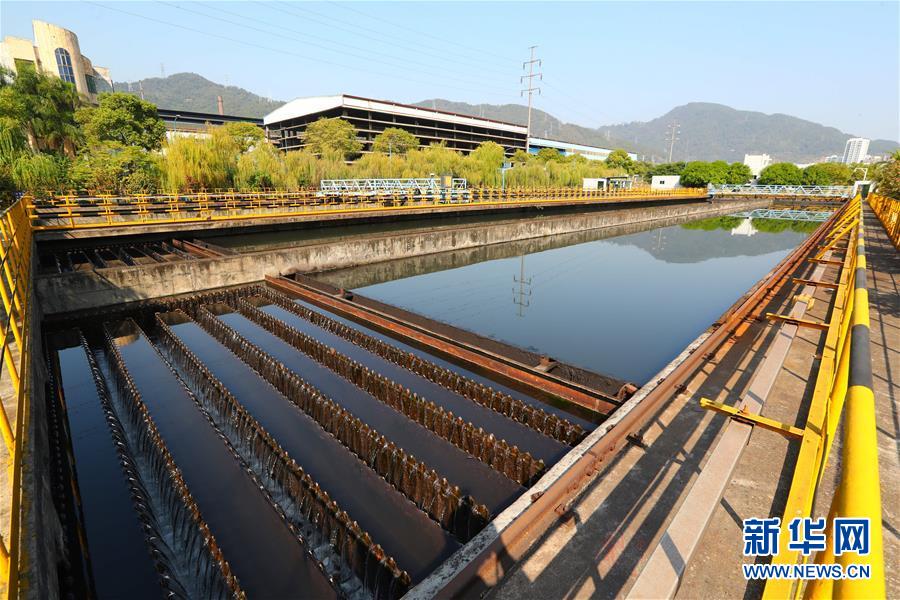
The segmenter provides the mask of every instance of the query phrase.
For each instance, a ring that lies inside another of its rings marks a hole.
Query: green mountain
[[[659,160],[667,158],[667,129],[674,122],[678,122],[679,132],[673,151],[673,160],[713,160],[742,161],[744,154],[767,153],[776,161],[811,162],[833,154],[842,154],[845,141],[852,136],[837,129],[787,115],[738,110],[719,104],[694,102],[680,106],[653,120],[591,128],[564,122],[541,110],[532,110],[532,131],[535,136],[604,147],[623,148]],[[285,102],[263,97],[238,87],[218,84],[193,73],[179,73],[163,78],[149,78],[136,82],[116,83],[116,90],[140,94],[142,88],[145,99],[167,109],[213,113],[217,112],[217,96],[222,95],[225,114],[261,118]],[[527,107],[516,104],[471,104],[440,99],[432,99],[415,103],[419,106],[522,124],[527,121]],[[872,140],[870,154],[885,154],[899,147],[896,141]]]
[[[537,109],[532,109],[532,136],[583,144],[616,148],[623,147],[635,152],[651,154],[651,150],[629,140],[613,135],[611,131],[599,130],[563,122],[547,112]],[[527,124],[527,106],[515,104],[494,105],[490,104],[480,104],[476,105],[439,99],[430,99],[415,103],[416,106],[431,108],[462,114],[476,116],[523,125]]]
[[[162,108],[217,114],[217,96],[222,95],[225,114],[239,116],[260,118],[285,103],[262,97],[239,87],[217,84],[193,73],[178,73],[162,78],[149,78],[134,82],[116,82],[116,90],[130,92],[139,96],[142,89],[144,98]]]
[[[695,102],[674,108],[664,115],[650,121],[605,126],[594,129],[563,122],[543,111],[532,110],[532,131],[534,135],[573,142],[608,147],[620,147],[658,159],[668,158],[666,141],[669,126],[674,122],[678,124],[678,137],[673,150],[673,160],[713,160],[742,161],[744,154],[767,153],[776,161],[811,162],[833,154],[842,154],[846,140],[852,136],[837,129],[787,115],[738,110],[721,104]],[[434,99],[416,103],[421,106],[522,124],[527,121],[527,107],[515,104],[497,105],[483,104],[477,105]],[[885,154],[900,147],[895,140],[872,140],[869,154]]]

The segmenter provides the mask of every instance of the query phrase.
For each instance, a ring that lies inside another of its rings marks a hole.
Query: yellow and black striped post
[[[875,404],[870,352],[870,334],[864,229],[861,218],[858,230],[857,261],[854,282],[854,303],[850,334],[850,361],[849,386],[845,403],[844,440],[842,451],[842,479],[836,498],[837,506],[836,515],[840,517],[869,518],[870,550],[867,555],[843,552],[837,559],[845,567],[851,564],[868,564],[871,569],[871,577],[867,579],[842,579],[834,582],[834,596],[848,598],[885,598],[885,592],[882,535],[882,520]]]

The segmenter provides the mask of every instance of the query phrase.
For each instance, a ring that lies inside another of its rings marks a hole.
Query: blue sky
[[[796,3],[630,2],[523,3],[505,2],[189,2],[162,0],[151,2],[25,2],[1,0],[0,33],[31,38],[31,18],[46,20],[77,32],[83,52],[99,65],[109,67],[115,80],[124,81],[188,71],[277,99],[342,92],[406,102],[435,97],[478,103],[519,102],[519,76],[530,45],[537,44],[545,81],[534,105],[568,121],[590,126],[655,118],[675,106],[692,101],[718,102],[742,109],[786,113],[873,138],[900,138],[900,2],[800,2]]]

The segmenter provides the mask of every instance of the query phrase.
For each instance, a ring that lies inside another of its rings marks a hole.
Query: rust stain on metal
[[[524,365],[520,366],[491,353],[450,339],[422,328],[368,308],[364,308],[349,300],[332,297],[289,278],[266,276],[266,283],[277,289],[326,309],[361,320],[381,329],[411,340],[468,364],[489,370],[511,380],[541,392],[547,393],[602,414],[607,414],[619,406],[615,400],[597,392],[592,394],[582,390],[575,384],[568,383]]]
[[[697,340],[692,352],[685,352],[683,360],[672,368],[666,376],[657,380],[654,387],[633,405],[624,407],[627,412],[617,419],[614,413],[608,425],[598,428],[599,438],[535,498],[536,493],[531,496],[532,502],[492,539],[480,546],[475,555],[453,573],[444,575],[439,589],[428,590],[442,598],[474,595],[478,590],[496,585],[504,570],[504,566],[521,558],[527,548],[559,518],[556,509],[568,502],[597,474],[604,465],[628,440],[629,435],[639,430],[671,394],[679,383],[687,380],[710,356],[715,357],[727,351],[729,336],[734,340],[745,332],[751,322],[760,317],[769,301],[790,281],[789,276],[808,256],[838,217],[836,212],[832,217],[740,298]],[[295,285],[283,287],[293,292]],[[273,284],[278,285],[278,280],[267,278]],[[411,596],[418,597],[414,589]]]

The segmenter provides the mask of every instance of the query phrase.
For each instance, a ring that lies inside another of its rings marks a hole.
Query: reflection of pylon
[[[532,282],[531,278],[525,278],[524,259],[524,255],[520,257],[520,273],[519,277],[513,276],[513,281],[518,284],[518,290],[513,287],[513,303],[518,305],[518,317],[524,317],[524,309],[530,306],[530,300],[525,300],[533,294],[530,288]]]

